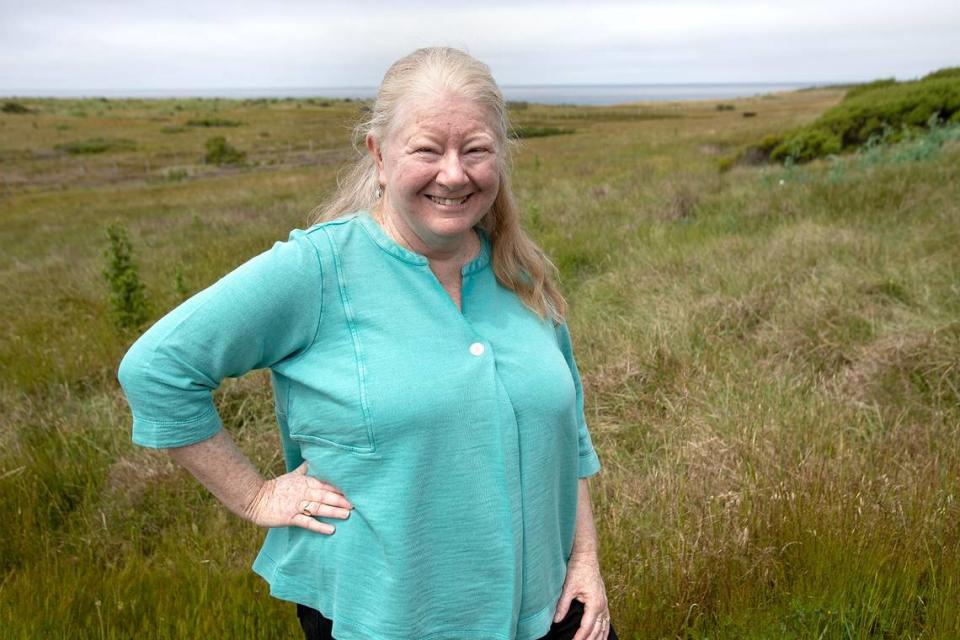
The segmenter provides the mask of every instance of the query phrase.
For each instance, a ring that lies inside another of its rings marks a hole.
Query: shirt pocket
[[[301,443],[335,447],[357,453],[373,453],[376,449],[376,441],[367,403],[366,383],[360,367],[353,358],[341,359],[328,352],[322,355],[328,366],[319,366],[309,357],[298,362],[297,371],[288,371],[286,408],[290,439]],[[338,362],[345,366],[330,367],[331,362]]]

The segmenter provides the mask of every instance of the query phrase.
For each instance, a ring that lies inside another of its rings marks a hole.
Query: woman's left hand
[[[600,572],[599,561],[595,552],[580,552],[572,554],[568,562],[566,576],[558,604],[554,622],[558,622],[567,615],[571,602],[575,598],[584,604],[584,611],[579,628],[573,640],[607,640],[609,632],[609,624],[610,616],[604,584]]]

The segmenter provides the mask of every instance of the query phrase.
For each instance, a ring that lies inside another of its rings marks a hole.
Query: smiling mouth
[[[460,198],[444,198],[427,194],[427,197],[434,203],[447,206],[456,206],[464,203],[473,195],[472,193]]]

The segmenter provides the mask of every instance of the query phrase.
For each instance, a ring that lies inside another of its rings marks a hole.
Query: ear
[[[383,171],[383,159],[380,145],[372,134],[368,134],[365,140],[368,153],[373,159],[377,168],[379,177],[382,177]],[[380,184],[383,184],[381,179]]]

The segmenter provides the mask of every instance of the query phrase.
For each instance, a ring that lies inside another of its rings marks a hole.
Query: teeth
[[[436,203],[443,205],[450,206],[459,205],[466,201],[469,195],[462,198],[456,199],[452,199],[444,198],[428,195],[429,198]]]

